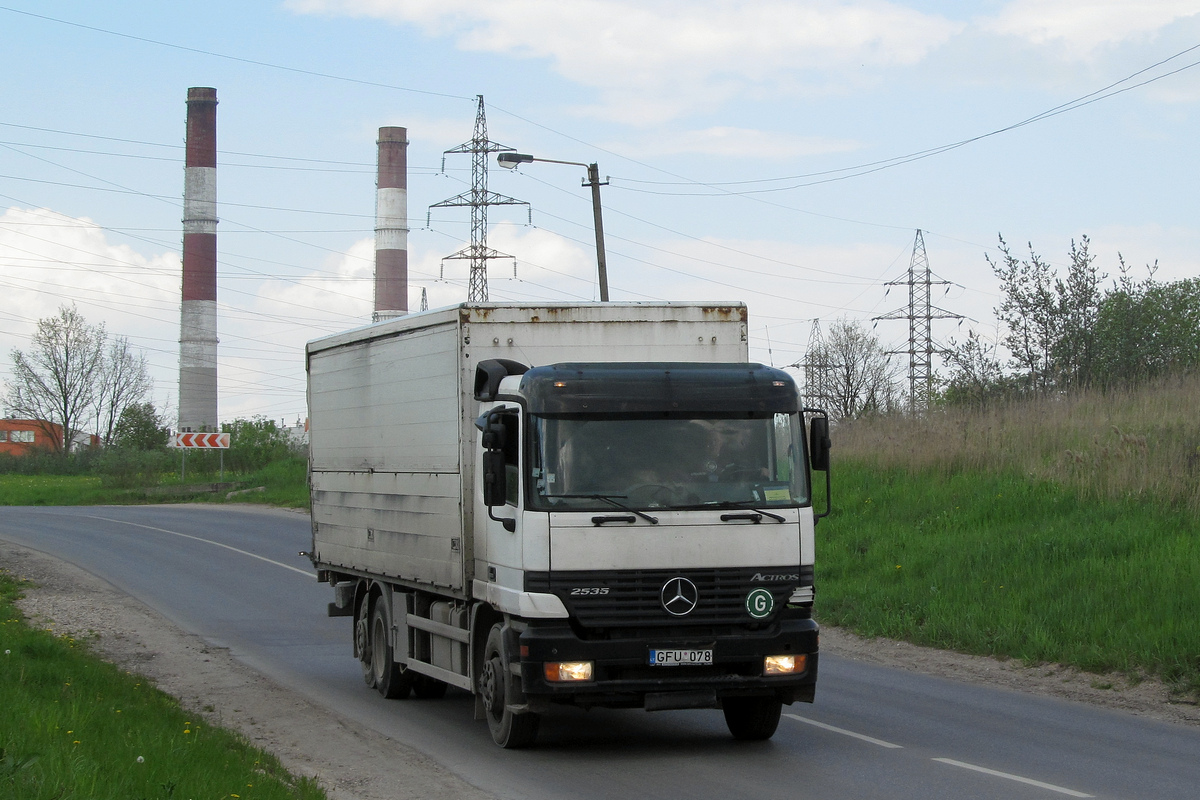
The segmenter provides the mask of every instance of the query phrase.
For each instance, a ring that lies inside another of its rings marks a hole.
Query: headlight
[[[566,682],[589,681],[593,679],[593,662],[584,661],[582,662],[545,662],[544,667],[545,679],[550,682]]]
[[[774,676],[798,674],[803,673],[806,669],[807,655],[785,655],[767,656],[764,660],[764,676]]]

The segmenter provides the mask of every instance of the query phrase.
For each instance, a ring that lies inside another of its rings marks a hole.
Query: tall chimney
[[[375,244],[375,296],[373,321],[382,321],[408,313],[407,192],[407,172],[406,168],[407,132],[404,127],[381,127],[379,131],[378,151]]]
[[[216,247],[216,90],[212,88],[188,88],[183,233],[182,291],[179,403],[179,430],[184,431],[218,430],[217,400]]]

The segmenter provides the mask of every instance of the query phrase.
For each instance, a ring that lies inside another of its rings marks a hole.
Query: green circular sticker
[[[751,591],[746,598],[746,610],[752,618],[758,619],[762,619],[769,616],[773,609],[774,600],[772,594],[766,589],[762,588],[758,588]]]

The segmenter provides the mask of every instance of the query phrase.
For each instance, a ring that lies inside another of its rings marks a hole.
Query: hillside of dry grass
[[[1147,386],[1105,392],[1089,391],[1048,399],[996,403],[986,408],[952,408],[935,410],[922,417],[880,417],[841,423],[833,434],[837,456],[884,468],[907,468],[911,470],[1011,472],[1077,489],[1088,497],[1158,501],[1200,513],[1200,374],[1163,380]]]

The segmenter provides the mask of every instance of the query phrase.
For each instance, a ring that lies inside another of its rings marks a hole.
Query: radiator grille
[[[561,599],[573,617],[588,628],[624,628],[745,624],[768,622],[777,616],[797,586],[813,584],[813,574],[810,566],[798,569],[773,567],[766,568],[590,571],[555,572],[528,572],[525,576],[526,591],[555,594]],[[696,586],[699,598],[693,611],[681,616],[670,614],[662,604],[662,592],[665,584],[677,577],[686,578]],[[769,616],[758,620],[747,611],[747,596],[755,589],[766,589],[772,596],[773,608]],[[798,580],[771,581],[755,580],[756,575],[798,574]]]

